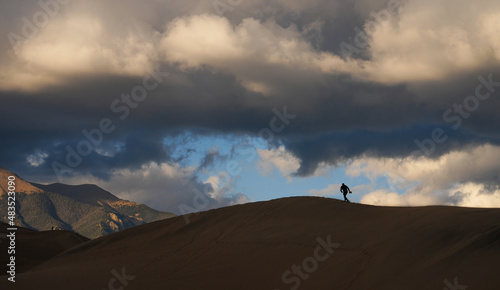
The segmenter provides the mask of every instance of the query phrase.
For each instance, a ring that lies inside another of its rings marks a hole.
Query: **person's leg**
[[[347,192],[345,192],[343,193],[344,197],[344,201],[350,202],[349,201],[347,198]]]

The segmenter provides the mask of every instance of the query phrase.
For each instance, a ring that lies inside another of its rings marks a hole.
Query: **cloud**
[[[18,44],[11,55],[11,63],[0,73],[0,88],[6,90],[36,91],[51,85],[63,85],[68,79],[91,74],[108,74],[122,76],[143,76],[154,69],[154,64],[158,58],[154,43],[158,35],[149,29],[143,24],[137,23],[133,26],[123,27],[124,32],[120,34],[111,33],[110,28],[100,19],[89,14],[72,12],[68,15],[53,18],[42,28],[31,38],[24,42]]]
[[[430,159],[425,157],[413,158],[361,158],[353,161],[349,166],[346,173],[352,176],[365,176],[375,182],[378,177],[386,178],[394,191],[380,190],[366,194],[361,201],[365,203],[381,205],[409,205],[414,206],[440,204],[445,204],[465,206],[499,206],[498,201],[500,197],[500,166],[496,161],[500,155],[500,147],[489,145],[480,145],[463,150],[450,152],[437,159]],[[402,190],[403,194],[397,194],[398,190]]]
[[[95,184],[123,199],[145,204],[155,209],[165,211],[173,212],[177,214],[186,213],[181,210],[182,206],[199,211],[248,202],[249,200],[245,195],[232,192],[232,188],[228,184],[224,184],[218,177],[210,177],[203,182],[198,180],[194,173],[195,167],[181,167],[176,164],[150,162],[135,170],[131,169],[113,170],[110,179],[105,180],[89,175],[74,176],[65,180],[68,184],[82,184],[86,183]],[[202,207],[196,207],[196,199],[200,194],[206,200]]]
[[[213,147],[209,149],[207,153],[204,157],[197,169],[197,171],[202,171],[212,167],[217,163],[215,162],[221,162],[227,160],[228,157],[220,154],[219,149]]]
[[[27,156],[27,160],[30,165],[34,167],[37,167],[44,163],[46,158],[48,157],[48,154],[44,152],[38,151],[33,154]]]
[[[378,190],[366,195],[362,197],[361,202],[367,204],[385,206],[421,206],[436,205],[443,204],[441,200],[436,197],[416,194],[405,194],[401,195],[397,193],[384,190]]]
[[[472,183],[465,183],[467,184],[462,184],[454,188],[450,193],[451,197],[457,200],[455,204],[460,206],[473,207],[500,207],[500,189],[492,189],[487,187],[482,184]]]
[[[272,174],[274,168],[277,168],[282,175],[287,178],[288,182],[292,182],[292,174],[297,171],[300,165],[299,160],[289,152],[283,147],[280,147],[276,149],[265,150],[261,149],[257,149],[257,152],[260,158],[257,167],[263,176]]]
[[[468,207],[477,207],[492,208],[500,206],[500,190],[487,191],[483,184],[467,183],[432,195],[417,193],[410,193],[400,194],[384,190],[378,190],[370,193],[362,197],[361,202],[367,204],[385,206],[418,206],[441,205],[448,205]]]
[[[182,63],[184,67],[194,69],[206,66],[233,74],[247,89],[267,95],[280,92],[283,80],[309,81],[324,74],[348,75],[357,80],[391,84],[444,80],[466,71],[472,72],[484,67],[500,64],[499,44],[496,37],[499,27],[500,5],[486,1],[471,3],[461,0],[460,4],[431,1],[407,2],[398,12],[389,9],[380,1],[369,5],[364,1],[356,1],[355,7],[332,4],[322,11],[323,1],[316,1],[316,5],[278,1],[272,3],[267,17],[258,13],[257,3],[243,4],[250,16],[232,20],[214,14],[215,8],[192,1],[192,12],[187,12],[184,5],[174,1],[169,12],[152,1],[139,6],[127,0],[119,3],[123,6],[108,15],[96,12],[97,8],[108,11],[113,3],[105,4],[96,1],[78,2],[61,9],[33,38],[17,47],[15,57],[11,52],[6,69],[0,79],[0,88],[7,90],[36,90],[46,85],[61,85],[68,76],[92,73],[139,76],[148,73],[159,60]],[[333,28],[317,17],[326,17],[326,11],[342,19],[342,11],[351,9],[350,14],[367,14],[355,31],[351,25],[350,38],[362,42],[354,45],[366,52],[368,59],[342,58],[338,51],[318,49],[312,44],[317,41],[324,42],[324,37]],[[302,8],[305,20],[292,15]],[[319,15],[312,20],[308,14]],[[160,13],[167,15],[161,20]],[[288,25],[281,24],[286,18]]]
[[[500,147],[489,145],[481,145],[458,151],[454,151],[446,154],[437,159],[431,159],[424,157],[415,158],[409,157],[403,159],[393,158],[363,158],[353,161],[348,168],[347,173],[353,176],[366,175],[372,179],[383,174],[388,173],[391,181],[396,182],[398,178],[402,178],[410,182],[420,181],[430,188],[439,189],[443,189],[451,184],[460,183],[471,181],[482,183],[488,182],[492,184],[496,184],[500,183],[500,165],[495,161],[500,155]]]
[[[253,18],[245,18],[238,26],[234,26],[225,18],[212,15],[196,15],[177,19],[171,22],[162,43],[168,61],[182,62],[186,67],[194,68],[206,65],[235,74],[247,88],[266,94],[276,92],[254,71],[273,70],[294,70],[296,74],[300,75],[299,71],[339,75],[344,74],[350,75],[355,79],[373,81],[386,84],[443,80],[465,71],[471,72],[494,63],[500,65],[495,34],[500,27],[497,21],[500,11],[500,7],[489,7],[487,11],[483,9],[473,11],[475,22],[470,20],[470,15],[464,16],[464,11],[451,11],[457,7],[455,3],[439,3],[426,1],[425,5],[410,2],[395,15],[393,11],[383,9],[372,14],[377,16],[366,19],[363,29],[357,30],[354,39],[363,39],[356,49],[366,49],[370,58],[366,60],[353,58],[343,59],[334,53],[315,50],[294,25],[284,28],[271,21],[262,22]]]
[[[211,185],[211,191],[207,192],[209,196],[221,204],[232,205],[246,203],[250,201],[246,195],[239,193],[234,193],[234,187],[233,178],[229,174],[225,172],[221,172],[218,176],[211,176],[207,178],[203,183]]]
[[[309,42],[305,40],[295,26],[284,28],[271,21],[263,22],[253,18],[246,18],[237,26],[233,26],[228,19],[214,15],[195,15],[176,19],[169,24],[166,32],[161,42],[162,49],[164,49],[167,61],[180,62],[184,68],[198,68],[206,65],[235,75],[247,89],[268,95],[276,92],[274,82],[281,72],[289,77],[294,75],[303,76],[306,72],[321,73],[328,71],[346,72],[349,64],[342,61],[340,57],[332,54],[315,51]]]
[[[338,193],[340,189],[341,184],[331,184],[326,187],[326,188],[318,190],[311,190],[308,192],[310,195],[322,197],[326,196],[330,196]]]
[[[367,33],[370,60],[364,61],[366,78],[375,81],[385,83],[418,82],[425,81],[439,81],[465,71],[473,71],[491,64],[499,65],[498,47],[494,36],[500,27],[500,23],[496,20],[500,14],[500,5],[482,1],[473,5],[466,1],[451,2],[439,1],[409,1],[396,16],[389,13],[380,13],[381,17],[386,19],[375,21],[375,26],[373,20],[366,22],[364,28]]]

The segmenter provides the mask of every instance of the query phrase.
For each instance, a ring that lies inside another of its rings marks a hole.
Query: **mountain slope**
[[[0,167],[0,196],[6,195],[8,191],[8,185],[7,181],[9,176],[14,176],[15,178],[15,182],[16,192],[22,192],[26,194],[30,194],[39,192],[42,190],[35,186],[30,183],[25,181],[14,173],[2,167]]]
[[[16,224],[30,229],[44,231],[56,227],[60,229],[74,231],[88,238],[96,238],[100,236],[149,222],[172,217],[174,214],[158,211],[144,205],[122,200],[108,192],[94,185],[72,185],[58,184],[44,185],[27,182],[15,174],[16,200]],[[5,191],[0,196],[0,220],[7,221],[7,195]],[[0,173],[4,177],[0,181],[1,187],[7,189],[7,176],[15,175],[4,168]]]
[[[143,225],[105,236],[80,245],[18,276],[17,289],[35,289],[32,287],[43,285],[42,289],[106,289],[116,272],[127,277],[125,289],[290,289],[431,289],[446,289],[446,280],[453,286],[456,278],[459,285],[466,285],[470,289],[498,289],[500,282],[497,265],[500,258],[500,226],[498,220],[500,209],[457,208],[440,206],[411,208],[393,207],[378,207],[345,203],[327,198],[296,197],[234,206],[213,210],[189,216],[190,223],[186,224],[184,217],[177,217]],[[120,282],[112,287],[121,287]]]

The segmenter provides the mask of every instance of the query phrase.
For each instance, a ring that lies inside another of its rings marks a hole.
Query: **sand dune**
[[[16,241],[16,270],[19,274],[65,251],[89,240],[89,239],[70,231],[44,231],[40,232],[20,227],[15,231]],[[0,239],[2,247],[0,254],[1,261],[7,261],[7,249],[6,245],[10,242],[7,236],[11,232],[7,231],[8,225],[0,221]],[[0,269],[3,276],[7,270],[6,263],[2,263]]]
[[[464,285],[471,289],[499,289],[498,261],[500,261],[500,209],[482,209],[435,206],[415,208],[389,208],[344,203],[334,199],[306,197],[297,197],[228,207],[192,215],[188,225],[183,217],[177,217],[132,228],[84,243],[18,276],[14,289],[271,289],[454,289],[446,287]],[[3,290],[6,282],[4,278],[0,283]]]

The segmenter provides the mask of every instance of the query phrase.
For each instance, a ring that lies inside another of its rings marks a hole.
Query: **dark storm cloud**
[[[302,161],[297,175],[301,176],[313,175],[319,164],[324,162],[329,165],[340,165],[360,156],[373,157],[398,157],[402,158],[411,155],[416,157],[425,156],[432,158],[436,158],[451,151],[465,149],[472,144],[500,144],[500,138],[485,138],[463,130],[457,131],[443,124],[434,124],[436,125],[417,126],[401,129],[394,129],[387,131],[375,131],[357,130],[327,134],[308,140],[296,142],[285,142],[285,146]],[[432,141],[432,132],[437,129],[442,131],[446,142],[438,142]]]
[[[495,105],[499,103],[496,95],[487,101],[467,119],[463,118],[463,128],[455,130],[442,120],[442,114],[456,103],[463,103],[468,91],[474,91],[473,86],[461,89],[453,88],[446,102],[437,105],[431,100],[424,102],[410,101],[415,97],[402,86],[386,86],[370,84],[352,83],[345,79],[330,79],[321,88],[307,87],[298,93],[288,92],[284,97],[266,98],[244,90],[233,77],[222,74],[215,74],[208,71],[197,71],[181,75],[188,83],[180,84],[170,80],[132,110],[127,120],[121,121],[119,115],[110,110],[110,103],[130,89],[135,80],[113,82],[106,78],[94,82],[92,87],[81,86],[71,97],[71,103],[67,97],[68,91],[52,92],[51,96],[34,94],[29,96],[11,95],[3,97],[9,105],[1,108],[3,147],[1,159],[7,167],[20,170],[26,166],[26,155],[39,150],[48,154],[46,162],[36,170],[44,169],[48,174],[52,169],[51,165],[54,160],[66,165],[67,145],[76,150],[79,141],[87,140],[82,131],[96,129],[101,118],[110,118],[116,127],[114,132],[104,135],[105,145],[121,144],[119,152],[110,156],[104,156],[94,152],[83,159],[77,170],[84,173],[90,172],[103,178],[109,170],[136,167],[151,161],[171,161],[168,148],[161,141],[181,128],[197,131],[201,134],[245,134],[255,137],[261,129],[268,128],[273,115],[273,107],[281,111],[287,106],[287,113],[298,115],[284,131],[275,136],[283,140],[286,147],[303,161],[299,174],[304,175],[312,174],[318,163],[323,161],[332,164],[367,153],[379,156],[405,156],[418,149],[415,139],[422,140],[430,138],[434,128],[443,126],[449,138],[446,143],[437,147],[433,154],[438,155],[473,142],[498,141]],[[213,162],[214,154],[207,154],[207,164]],[[181,72],[173,71],[172,78]],[[457,90],[463,93],[452,96]],[[36,101],[46,99],[49,103]]]

